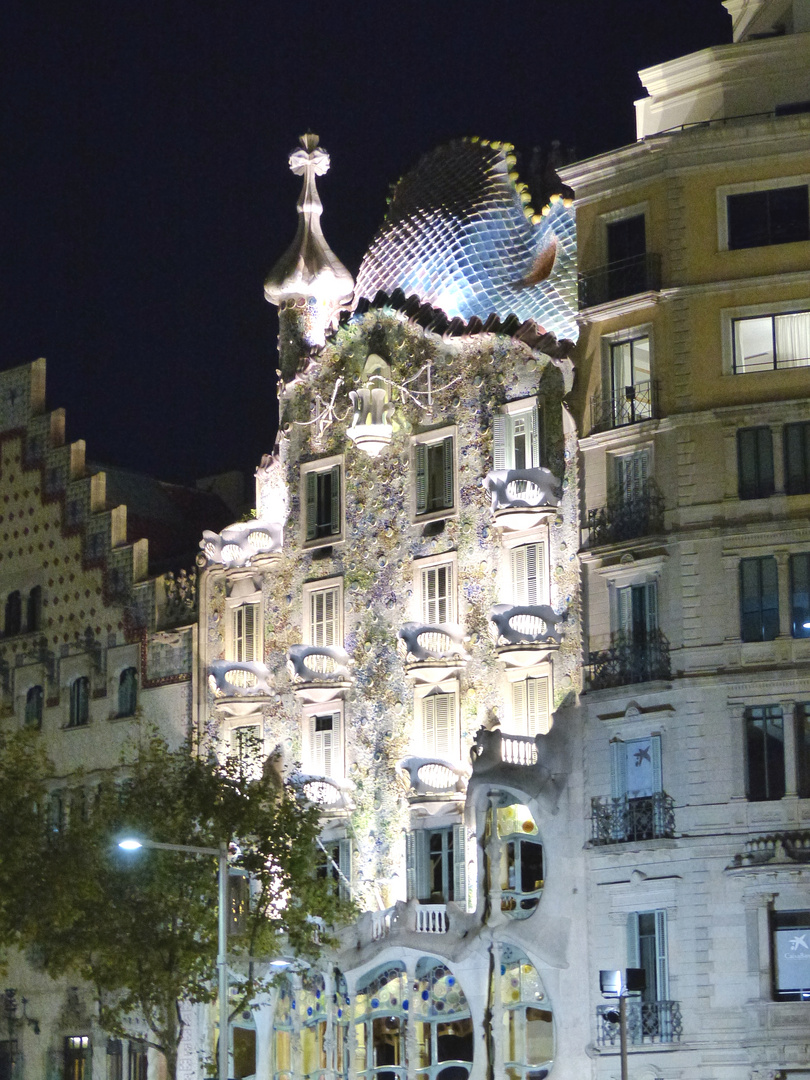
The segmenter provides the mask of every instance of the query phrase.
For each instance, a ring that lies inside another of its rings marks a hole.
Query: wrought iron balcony
[[[607,649],[590,652],[588,662],[588,684],[590,691],[660,680],[667,680],[671,677],[670,648],[668,640],[662,632],[656,629],[639,636],[618,632],[611,636],[611,646]]]
[[[580,309],[602,304],[615,300],[651,291],[658,291],[661,286],[661,256],[657,253],[647,252],[621,260],[617,260],[578,275],[578,295]]]
[[[650,796],[635,798],[604,798],[596,797],[592,799],[592,843],[600,845],[674,837],[675,823],[673,799],[665,793],[659,792]]]
[[[615,494],[609,498],[606,506],[588,511],[587,525],[589,530],[588,547],[595,547],[661,533],[664,527],[664,504],[663,497],[654,483],[649,481],[641,493],[627,497]]]
[[[627,1028],[628,1044],[633,1045],[680,1042],[682,1033],[682,1021],[679,1001],[660,1001],[647,1003],[635,998],[627,998]],[[618,1003],[614,1005],[597,1005],[597,1042],[599,1046],[618,1046],[620,1039],[620,1026],[617,1019]]]
[[[596,393],[591,400],[591,433],[608,430],[654,418],[656,414],[656,386],[654,381],[645,381],[621,388],[612,393]]]

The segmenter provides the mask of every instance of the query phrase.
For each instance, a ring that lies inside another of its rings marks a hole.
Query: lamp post
[[[219,1022],[218,1072],[219,1080],[227,1080],[229,1072],[229,1052],[228,1023],[229,1015],[227,961],[227,895],[228,873],[228,845],[222,841],[217,848],[157,842],[139,838],[124,838],[118,842],[118,846],[125,851],[134,851],[142,848],[173,851],[190,854],[207,855],[217,857],[218,861],[218,951],[217,960],[218,976]]]
[[[629,992],[638,992],[646,989],[646,974],[643,968],[626,968],[623,979],[621,970],[600,970],[600,990],[605,998],[619,998],[619,1010],[606,1013],[604,1018],[619,1025],[621,1070],[621,1080],[628,1080],[627,1027],[627,996]]]

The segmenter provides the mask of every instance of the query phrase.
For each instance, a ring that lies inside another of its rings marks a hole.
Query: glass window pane
[[[734,370],[738,373],[746,373],[763,370],[768,370],[774,368],[774,343],[773,320],[771,316],[735,320],[733,324],[734,340]]]

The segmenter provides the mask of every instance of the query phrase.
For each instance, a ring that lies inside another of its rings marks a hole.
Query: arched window
[[[405,1065],[405,1040],[409,1003],[406,973],[403,964],[395,963],[379,970],[357,989],[354,1009],[357,1059],[354,1063],[353,1074],[366,1080],[404,1080],[408,1074]]]
[[[37,685],[29,688],[26,695],[25,718],[25,726],[29,728],[39,729],[42,723],[44,694],[42,686]]]
[[[509,945],[502,947],[499,987],[494,988],[493,999],[500,999],[502,1022],[502,1051],[506,1080],[545,1080],[552,1066],[554,1049],[552,1012],[547,1001],[544,988],[536,969],[522,952]]]
[[[527,918],[538,905],[544,884],[543,847],[539,840],[537,824],[527,806],[516,803],[495,808],[497,839],[500,845],[501,891],[501,909],[515,919]],[[493,843],[492,830],[492,810],[488,816],[486,844],[489,852]]]
[[[83,675],[72,682],[70,688],[70,700],[69,727],[75,727],[87,725],[89,721],[89,678]]]
[[[118,697],[118,717],[130,717],[135,713],[137,704],[137,672],[135,667],[130,667],[121,671],[119,678]]]
[[[33,632],[41,630],[42,596],[42,586],[35,586],[30,591],[27,600],[27,611],[26,628],[28,632]]]
[[[291,1061],[291,1046],[293,1034],[293,1013],[294,1001],[292,984],[288,976],[284,976],[278,984],[277,995],[274,1013],[273,1032],[273,1080],[292,1080]]]
[[[467,1080],[473,1060],[473,1026],[469,1007],[464,992],[453,974],[444,964],[432,958],[424,957],[417,964],[414,1000],[412,1014],[416,1027],[419,1075],[427,1080]]]
[[[22,611],[22,603],[20,591],[16,590],[7,597],[5,609],[5,616],[4,631],[6,636],[15,635],[21,633]]]
[[[324,1070],[328,1069],[326,1040],[327,1030],[327,998],[324,978],[319,972],[311,972],[304,975],[299,996],[301,1032],[300,1037],[302,1072],[306,1080],[319,1080]]]

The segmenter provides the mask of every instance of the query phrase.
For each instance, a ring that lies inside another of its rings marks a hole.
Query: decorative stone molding
[[[454,792],[463,792],[466,788],[467,773],[456,765],[443,759],[416,757],[408,757],[398,762],[398,768],[407,773],[412,793],[418,795],[427,795]]]
[[[206,530],[199,544],[208,563],[220,564],[227,568],[243,567],[250,564],[253,558],[259,555],[271,554],[281,550],[283,543],[283,524],[256,519],[248,522],[231,524],[219,534]]]
[[[224,660],[212,661],[209,674],[209,686],[215,697],[249,696],[266,695],[271,693],[270,681],[271,677],[270,669],[264,664],[259,662],[240,662]]]
[[[498,603],[491,608],[490,617],[497,643],[510,645],[551,643],[560,644],[563,632],[555,628],[566,619],[567,613],[558,614],[549,605],[519,606]]]
[[[561,482],[545,467],[528,469],[492,470],[482,479],[482,485],[491,496],[491,509],[497,524],[510,531],[529,528],[536,518],[555,510],[560,504]]]

